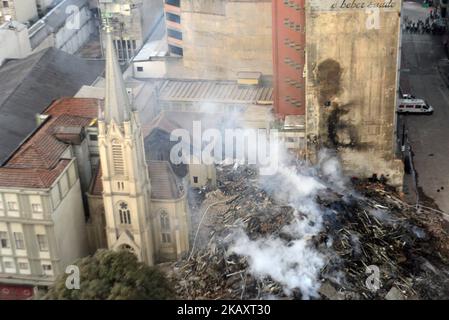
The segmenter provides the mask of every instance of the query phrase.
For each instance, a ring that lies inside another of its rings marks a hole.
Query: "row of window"
[[[4,272],[9,273],[16,273],[16,265],[12,259],[4,258],[3,260],[3,264]],[[17,264],[17,268],[19,271],[19,273],[29,274],[30,272],[30,266],[28,262],[22,261],[18,261]],[[53,274],[52,270],[52,266],[51,262],[43,262],[45,263],[41,263],[42,270],[44,274],[51,275]]]
[[[7,201],[6,203],[6,207],[8,211],[18,211],[19,209],[18,203],[14,201]],[[31,206],[32,212],[35,213],[41,213],[43,212],[41,204],[36,203],[32,203]],[[0,210],[4,210],[5,208],[3,201],[0,201]]]
[[[18,250],[24,250],[26,249],[25,244],[24,237],[23,233],[19,232],[13,232],[13,241],[15,245],[15,249]],[[36,240],[40,251],[42,252],[46,252],[49,250],[48,245],[48,241],[46,235],[41,234],[37,234],[36,236]],[[0,248],[4,249],[8,249],[12,247],[11,246],[10,240],[6,231],[0,231]]]

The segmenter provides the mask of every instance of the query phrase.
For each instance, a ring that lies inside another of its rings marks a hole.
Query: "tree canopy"
[[[134,254],[125,250],[120,251],[98,250],[95,255],[83,258],[74,263],[79,269],[79,289],[69,289],[66,285],[66,281],[70,274],[63,274],[57,278],[55,283],[43,297],[43,299],[59,299],[80,300],[78,299],[116,300],[168,299],[174,298],[174,292],[170,283],[166,278],[162,271],[155,267],[150,267],[138,261]]]

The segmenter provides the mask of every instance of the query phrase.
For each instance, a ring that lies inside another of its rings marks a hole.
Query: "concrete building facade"
[[[0,286],[17,284],[35,287],[51,285],[57,276],[65,271],[67,265],[88,254],[85,219],[85,213],[82,197],[82,187],[85,177],[84,164],[89,164],[87,152],[82,152],[87,143],[83,128],[88,127],[94,116],[97,102],[92,99],[64,99],[54,102],[43,114],[44,122],[10,157],[0,168]]]
[[[180,7],[180,21],[182,33],[182,41],[177,38],[182,48],[182,63],[190,78],[211,79],[237,79],[237,74],[243,71],[260,72],[264,75],[272,75],[272,33],[271,0],[247,0],[243,1],[223,0],[212,1],[208,0],[181,0]],[[174,25],[170,22],[168,32],[174,29]],[[168,33],[169,40],[176,38]],[[174,12],[170,9],[169,14]]]
[[[4,24],[0,26],[0,43],[2,44],[0,47],[0,67],[6,59],[21,59],[27,57],[31,52],[31,48],[29,40],[29,36],[28,31],[26,25],[20,23],[16,21],[12,21]]]
[[[0,25],[6,21],[17,21],[26,24],[30,24],[38,18],[38,13],[37,9],[36,0],[2,0],[0,3]]]
[[[396,141],[396,100],[398,96],[398,82],[401,0],[373,1],[357,0],[353,1],[309,0],[306,15],[306,37],[307,41],[306,54],[306,106],[308,149],[309,156],[313,159],[315,151],[324,146],[337,149],[347,173],[361,177],[384,174],[392,185],[402,185],[402,162],[395,157]]]

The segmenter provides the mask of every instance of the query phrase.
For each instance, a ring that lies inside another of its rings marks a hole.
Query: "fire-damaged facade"
[[[381,1],[309,0],[306,9],[306,119],[309,157],[313,160],[315,152],[324,146],[337,149],[347,174],[363,177],[378,175],[384,175],[392,185],[398,186],[402,185],[402,162],[395,158],[395,130],[396,116],[395,109],[398,90],[398,71],[400,35],[401,0]]]

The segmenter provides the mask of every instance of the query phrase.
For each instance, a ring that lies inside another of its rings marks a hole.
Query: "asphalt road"
[[[409,91],[416,96],[427,100],[434,108],[434,114],[429,116],[423,115],[408,115],[399,117],[399,129],[405,121],[414,155],[414,163],[418,176],[418,185],[423,191],[425,195],[433,199],[441,210],[449,213],[449,91],[448,84],[443,79],[440,72],[446,72],[449,76],[449,68],[441,70],[438,66],[447,59],[442,43],[442,38],[438,36],[404,33],[402,40],[401,86],[404,91]],[[429,9],[424,9],[416,2],[404,2],[404,14],[416,22],[418,18],[426,17]]]

